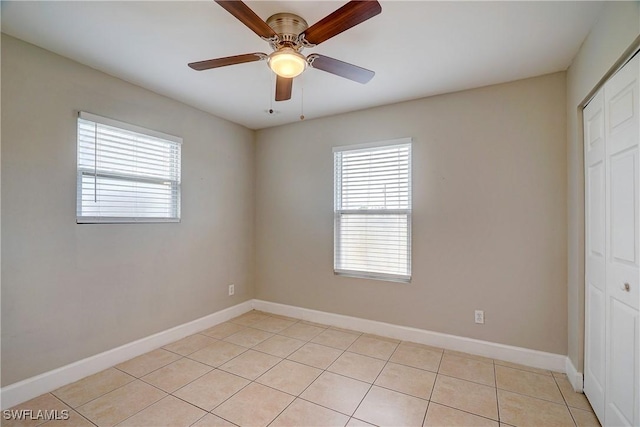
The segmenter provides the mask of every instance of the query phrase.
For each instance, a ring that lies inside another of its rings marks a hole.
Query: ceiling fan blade
[[[292,88],[293,78],[288,78],[277,76],[276,85],[275,101],[282,101],[291,99]]]
[[[266,59],[267,55],[262,53],[252,53],[248,54],[238,55],[213,59],[190,63],[187,65],[193,69],[199,71],[232,65],[249,62],[259,61],[263,59]]]
[[[215,0],[218,4],[239,20],[259,36],[265,38],[270,38],[277,35],[274,30],[251,9],[243,2],[239,0]]]
[[[352,0],[343,6],[313,25],[303,32],[304,39],[311,44],[317,45],[340,33],[365,21],[381,13],[382,9],[380,4],[375,0]]]
[[[329,57],[317,54],[311,54],[307,58],[311,67],[345,78],[364,84],[370,81],[374,77],[375,72],[364,68]]]

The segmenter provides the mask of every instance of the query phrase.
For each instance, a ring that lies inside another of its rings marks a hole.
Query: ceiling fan
[[[381,7],[377,0],[352,0],[310,27],[304,19],[292,13],[277,13],[264,21],[243,2],[239,0],[214,0],[264,40],[268,42],[273,50],[272,54],[267,54],[258,52],[189,63],[188,66],[195,70],[199,71],[249,62],[266,60],[268,65],[277,76],[276,80],[275,101],[283,101],[291,98],[293,78],[304,72],[307,66],[364,84],[371,80],[375,73],[367,69],[319,54],[313,53],[305,57],[301,52],[305,48],[313,47],[381,13]]]

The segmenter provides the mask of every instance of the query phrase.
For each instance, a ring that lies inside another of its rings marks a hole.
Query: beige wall
[[[2,35],[2,382],[4,386],[209,314],[253,297],[254,175],[254,132],[4,35]],[[82,110],[183,137],[182,164],[182,222],[178,224],[75,225],[76,189],[76,111]],[[227,284],[235,282],[236,296],[227,297]]]
[[[601,14],[567,72],[567,146],[568,168],[568,312],[568,355],[578,371],[582,373],[584,354],[584,172],[581,108],[583,102],[640,33],[640,3],[635,2],[606,2]]]
[[[566,235],[566,98],[564,72],[525,80],[257,131],[256,148],[256,297],[261,299],[551,352],[565,355],[567,348]],[[333,222],[333,183],[332,146],[413,136],[413,282],[406,284],[334,276],[332,268]],[[485,309],[486,325],[474,325],[474,309]]]

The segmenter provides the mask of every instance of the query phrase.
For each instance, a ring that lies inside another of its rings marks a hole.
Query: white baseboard
[[[73,382],[170,343],[211,327],[252,310],[252,299],[244,302],[209,315],[101,353],[7,386],[0,389],[0,409],[6,409]]]
[[[178,326],[47,372],[0,389],[0,409],[6,409],[63,386],[180,339],[211,327],[254,309],[309,321],[362,332],[454,350],[558,372],[566,372],[570,382],[576,391],[582,391],[582,374],[578,373],[567,356],[479,340],[409,327],[314,310],[254,299],[242,303]]]
[[[420,329],[325,312],[276,303],[259,300],[253,300],[253,309],[309,321],[378,335],[468,353],[558,372],[566,372],[568,356],[469,338],[457,336]]]
[[[569,357],[566,357],[566,363],[565,372],[569,381],[571,384],[575,392],[583,393],[584,378],[582,373],[578,372],[574,365]]]

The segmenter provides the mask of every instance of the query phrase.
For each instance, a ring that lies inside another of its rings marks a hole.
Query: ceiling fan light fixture
[[[305,71],[307,65],[307,61],[304,55],[303,55],[291,48],[285,47],[270,54],[268,60],[269,67],[278,75],[285,78],[293,78]]]

